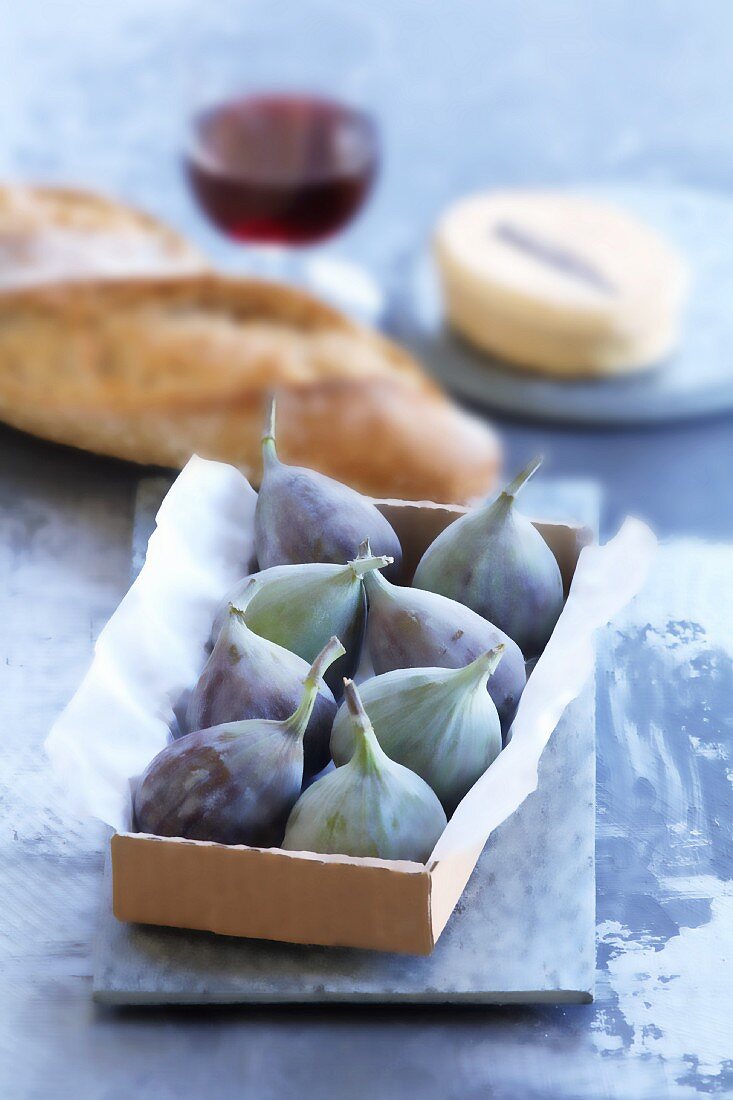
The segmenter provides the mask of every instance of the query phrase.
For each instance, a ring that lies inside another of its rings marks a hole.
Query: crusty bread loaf
[[[184,273],[206,270],[208,266],[202,256],[180,235],[151,216],[102,195],[72,188],[23,185],[0,185],[0,291],[87,278],[122,277]]]
[[[298,291],[268,283],[201,275],[68,285],[0,295],[0,419],[48,439],[142,463],[179,466],[194,453],[236,464],[257,484],[260,464],[259,442],[266,404],[271,392],[278,397],[278,444],[283,459],[316,468],[374,496],[462,503],[489,491],[495,482],[500,452],[493,432],[452,405],[406,353],[377,334],[361,328],[336,311]]]

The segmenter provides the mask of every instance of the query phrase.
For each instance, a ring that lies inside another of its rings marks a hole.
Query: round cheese
[[[688,279],[685,262],[672,246],[651,229],[613,205],[578,194],[527,190],[487,193],[460,200],[444,214],[436,231],[435,248],[449,323],[472,344],[511,363],[559,376],[607,375],[646,368],[667,357],[676,345]]]

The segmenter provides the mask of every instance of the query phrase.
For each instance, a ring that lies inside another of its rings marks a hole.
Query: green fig
[[[505,647],[500,644],[463,668],[455,669],[434,668],[394,670],[366,681],[360,688],[362,702],[380,745],[390,758],[405,766],[425,780],[438,796],[447,815],[451,815],[466,793],[497,757],[502,747],[500,722],[496,708],[486,689],[487,682],[501,660]],[[344,765],[352,758],[357,737],[347,705],[343,703],[336,716],[331,737],[331,754],[337,766]]]
[[[276,566],[254,575],[258,585],[244,612],[246,625],[257,634],[297,654],[307,662],[311,662],[329,637],[336,634],[342,641],[347,655],[330,670],[325,680],[337,698],[341,696],[343,676],[355,673],[361,653],[366,619],[366,602],[362,578],[370,572],[383,568],[392,561],[387,556],[370,556],[356,559],[345,565],[322,563]],[[247,588],[247,579],[234,588],[227,596],[227,602],[237,606],[243,590]]]
[[[552,552],[532,522],[515,510],[515,497],[542,461],[533,460],[493,502],[463,516],[448,526],[427,549],[418,566],[413,583],[416,588],[438,593],[464,604],[503,630],[517,643],[528,660],[540,653],[550,638],[563,607],[563,586],[558,564]]]
[[[312,469],[287,465],[278,458],[275,439],[275,401],[271,405],[269,422],[262,440],[263,474],[255,510],[255,547],[260,570],[284,564],[322,562],[344,564],[356,557],[360,543],[368,537],[375,554],[390,556],[393,560],[385,573],[393,580],[399,580],[402,555],[399,539],[390,524],[373,503],[351,488]]]
[[[305,680],[302,697],[295,711],[285,720],[253,719],[223,724],[189,734],[171,743],[155,757],[139,781],[134,798],[134,813],[138,831],[161,836],[265,847],[279,845],[289,814],[301,791],[303,776],[303,738],[318,695],[319,682],[326,668],[345,650],[337,638],[332,638],[314,661]]]
[[[377,675],[398,669],[415,668],[462,668],[499,644],[505,645],[501,662],[488,682],[488,693],[496,706],[504,736],[510,728],[526,681],[525,665],[521,650],[505,633],[464,605],[435,593],[393,585],[379,574],[371,573],[365,577],[369,606],[366,640],[374,671]]]
[[[353,729],[354,751],[348,763],[318,780],[302,794],[290,815],[282,846],[288,850],[421,862],[426,862],[446,825],[446,817],[438,798],[425,781],[407,768],[390,759],[380,746],[355,686],[350,680],[345,683],[346,706]]]
[[[220,632],[213,650],[189,699],[181,734],[225,723],[254,718],[285,719],[293,712],[300,698],[309,668],[308,663],[296,654],[254,633],[246,625],[244,609],[256,590],[257,581],[252,579],[242,596],[239,608],[229,605],[229,614]],[[304,738],[304,771],[307,778],[321,771],[329,761],[330,732],[337,707],[332,693],[326,684],[321,683]]]

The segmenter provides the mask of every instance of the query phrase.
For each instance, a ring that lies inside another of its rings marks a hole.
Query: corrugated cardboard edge
[[[362,948],[417,955],[429,955],[447,924],[481,854],[481,848],[456,858],[440,860],[429,867],[409,862],[360,859],[235,846],[119,832],[111,838],[114,913],[118,920],[208,931],[224,935],[276,940],[283,942]],[[468,509],[423,502],[375,501],[393,526],[402,542],[405,580],[409,581],[425,548],[446,527]],[[581,548],[594,540],[593,531],[583,526],[533,521],[558,559],[567,595]]]
[[[118,920],[204,930],[228,936],[243,936],[295,943],[358,947],[413,954],[429,954],[434,945],[431,917],[431,877],[424,864],[328,856],[174,839],[164,839],[142,834],[117,833],[111,839],[113,878],[113,911]]]

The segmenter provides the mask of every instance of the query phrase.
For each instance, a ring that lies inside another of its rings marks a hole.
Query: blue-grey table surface
[[[608,701],[599,721],[598,854],[598,1000],[594,1006],[524,1009],[316,1009],[114,1012],[92,1006],[89,950],[102,866],[102,833],[69,816],[40,758],[39,744],[89,661],[92,640],[126,589],[136,470],[117,462],[97,460],[2,430],[0,434],[0,556],[3,584],[2,730],[6,748],[0,758],[0,1094],[10,1097],[180,1097],[209,1092],[252,1097],[402,1095],[419,1090],[423,1097],[680,1097],[733,1091],[725,937],[730,931],[730,787],[726,771],[731,729],[730,549],[685,542],[665,556],[653,625],[633,621],[619,638]],[[370,8],[386,27],[386,45],[371,92],[385,129],[386,155],[381,184],[366,214],[332,249],[365,262],[386,285],[425,235],[436,212],[454,194],[487,184],[613,182],[687,185],[733,192],[733,141],[727,115],[733,97],[732,10],[727,0],[691,5],[684,0],[523,1],[373,0]],[[5,0],[0,21],[0,176],[88,182],[128,196],[185,229],[223,265],[244,265],[244,258],[216,239],[198,218],[179,176],[180,122],[175,67],[182,36],[206,48],[226,15],[246,19],[246,4],[181,0],[13,4]],[[627,511],[642,515],[666,538],[733,539],[733,417],[624,431],[554,428],[499,420],[510,465],[541,449],[553,474],[598,478],[605,491],[604,529],[609,533]]]

